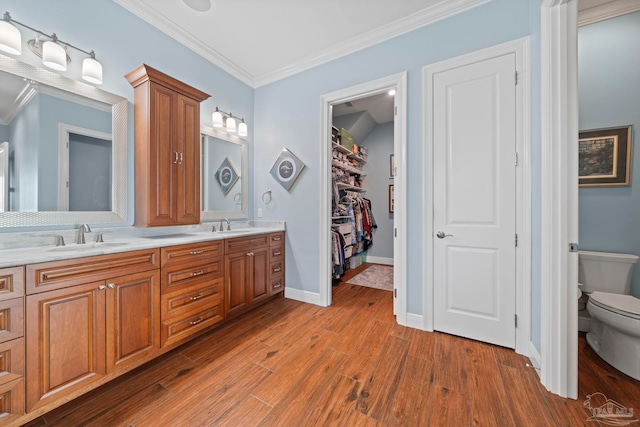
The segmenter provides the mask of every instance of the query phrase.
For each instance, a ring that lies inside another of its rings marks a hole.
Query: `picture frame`
[[[279,184],[283,186],[287,191],[291,191],[291,189],[297,180],[305,166],[305,164],[299,159],[288,149],[284,148],[274,163],[270,171],[270,173]]]
[[[389,186],[388,193],[388,207],[389,213],[394,213],[394,184],[390,184]]]
[[[631,182],[632,148],[632,126],[621,126],[623,127],[606,128],[584,131],[580,131],[579,136],[579,187],[605,187],[630,186]]]
[[[390,160],[389,161],[390,168],[389,171],[389,179],[393,179],[394,177],[395,164],[394,159],[394,154],[393,153],[389,154],[389,156]]]
[[[239,175],[236,169],[231,160],[227,156],[223,161],[214,175],[215,180],[217,181],[224,194],[228,194],[231,189],[235,184],[239,178]]]

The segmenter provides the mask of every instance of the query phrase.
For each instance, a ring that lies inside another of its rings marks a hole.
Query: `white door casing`
[[[437,107],[433,101],[436,95],[435,76],[443,72],[499,57],[514,55],[515,71],[507,80],[514,84],[513,119],[513,143],[509,160],[512,169],[511,178],[513,190],[506,191],[512,196],[516,193],[514,215],[515,231],[502,233],[503,245],[507,245],[507,237],[513,251],[517,233],[518,245],[514,254],[507,257],[515,268],[512,278],[515,295],[503,301],[511,300],[510,312],[518,316],[515,331],[515,350],[521,354],[528,354],[530,343],[530,306],[531,302],[530,287],[531,280],[530,179],[529,74],[529,42],[528,37],[423,67],[425,121],[424,126],[425,150],[424,155],[424,209],[425,213],[424,250],[423,329],[430,331],[434,330],[436,304],[435,300],[437,251],[443,250],[440,256],[446,256],[448,251],[458,258],[455,262],[463,263],[462,259],[472,253],[495,261],[501,258],[497,255],[491,255],[492,249],[487,249],[468,239],[464,244],[474,246],[473,251],[466,253],[455,245],[464,247],[462,240],[467,228],[474,228],[461,223],[448,225],[458,227],[454,233],[453,228],[436,229],[437,203],[436,193],[441,185],[436,183],[436,149],[435,120]],[[469,298],[454,293],[460,291],[450,286],[451,298],[469,312]],[[453,214],[475,204],[463,197],[454,199]],[[486,278],[503,269],[492,265],[479,273],[485,278],[485,290],[489,286]],[[500,315],[504,320],[504,324],[513,330],[515,320],[513,314],[507,315],[502,307]],[[463,269],[455,269],[452,276],[453,283],[465,281],[464,275],[469,273]],[[469,214],[486,215],[488,211],[463,213],[456,221],[473,219]],[[468,313],[472,318],[489,319],[491,315],[476,313]],[[455,236],[438,239],[435,234],[439,231]],[[497,301],[485,299],[482,303],[484,309]],[[454,182],[454,187],[466,193],[463,183]],[[510,347],[514,346],[512,333],[505,333],[512,336]],[[473,181],[470,187],[482,185]],[[493,181],[484,180],[485,187]],[[496,174],[495,185],[500,184]],[[479,229],[492,227],[482,225]],[[497,189],[501,198],[502,190]],[[483,110],[478,114],[487,114]],[[456,268],[454,263],[449,268]],[[465,136],[460,134],[453,137]]]
[[[434,330],[445,332],[515,349],[515,168],[515,53],[510,53],[437,73],[433,76],[434,194],[433,228],[437,237],[434,242]]]

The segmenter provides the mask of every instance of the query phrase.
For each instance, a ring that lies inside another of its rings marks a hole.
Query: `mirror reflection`
[[[2,183],[1,212],[85,211],[112,211],[112,105],[75,94],[22,76],[0,71],[0,85],[3,89],[0,98],[0,141],[6,161],[6,167],[0,167]]]
[[[204,126],[201,141],[201,216],[202,220],[226,218],[246,218],[247,164],[246,142],[239,139],[235,140],[223,139],[223,135],[218,135],[210,128],[208,133]]]

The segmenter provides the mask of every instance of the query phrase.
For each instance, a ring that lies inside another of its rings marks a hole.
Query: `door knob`
[[[453,235],[451,234],[446,234],[442,231],[438,231],[436,235],[439,239],[442,239],[446,237],[453,237]]]

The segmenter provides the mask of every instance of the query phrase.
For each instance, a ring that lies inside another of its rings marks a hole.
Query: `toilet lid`
[[[596,292],[591,293],[589,298],[592,303],[604,309],[621,314],[625,316],[640,319],[640,299],[630,295],[625,295],[602,292]]]

